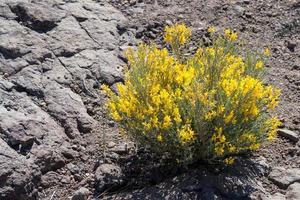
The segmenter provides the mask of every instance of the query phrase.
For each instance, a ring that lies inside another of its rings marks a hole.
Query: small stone
[[[79,190],[75,191],[74,196],[73,194],[72,200],[87,200],[89,195],[90,195],[91,192],[89,191],[90,190],[84,187],[81,187]]]
[[[102,164],[96,169],[95,176],[97,183],[99,193],[100,192],[104,191],[107,187],[114,187],[120,185],[123,181],[122,177],[123,177],[122,171],[120,167],[116,165],[112,164]]]
[[[278,193],[276,193],[273,195],[264,195],[259,198],[262,200],[286,200],[285,196],[283,194],[276,192]]]
[[[238,5],[235,5],[233,8],[236,13],[236,14],[241,15],[243,15],[245,11],[245,8],[242,7]]]
[[[171,20],[167,20],[165,21],[166,25],[171,26],[173,24]]]
[[[289,200],[299,200],[300,198],[300,183],[296,183],[298,182],[294,183],[288,187],[286,195],[286,198]]]
[[[269,176],[269,179],[280,188],[284,189],[289,188],[287,187],[295,182],[300,181],[300,169],[298,168],[284,169],[286,168],[280,167],[275,167],[271,172]]]
[[[64,184],[70,184],[71,180],[70,181],[70,177],[66,176],[64,176],[61,180],[60,182]]]
[[[127,153],[128,150],[126,142],[125,144],[120,144],[116,146],[112,149],[112,152],[118,153],[119,154],[123,154]]]
[[[286,129],[279,129],[278,132],[279,135],[288,139],[295,143],[298,142],[299,138],[298,134],[290,130]]]
[[[270,170],[270,167],[268,163],[267,164],[267,159],[265,157],[261,156],[257,158],[253,161],[257,164],[255,165],[257,169],[259,172],[260,173],[263,175],[268,174]]]
[[[300,70],[300,62],[298,65],[297,63],[291,68],[294,70]]]
[[[110,127],[114,127],[115,126],[115,122],[112,120],[111,119],[108,123],[108,124]]]
[[[114,142],[110,141],[107,145],[108,148],[112,148],[115,147],[116,144]]]
[[[243,3],[246,4],[250,4],[250,0],[243,0]]]
[[[80,169],[77,165],[75,165],[72,163],[68,163],[67,166],[66,166],[69,171],[73,174],[75,174],[79,173]]]
[[[290,40],[288,41],[287,42],[287,48],[292,52],[296,51],[295,50],[296,45],[297,46],[296,42]]]

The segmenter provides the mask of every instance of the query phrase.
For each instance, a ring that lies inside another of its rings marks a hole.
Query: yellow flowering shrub
[[[141,44],[136,51],[128,50],[126,54],[129,64],[126,70],[124,84],[117,84],[118,94],[113,93],[108,86],[102,86],[109,97],[107,105],[113,119],[119,123],[123,130],[139,144],[148,147],[157,152],[166,154],[183,163],[189,163],[199,160],[213,161],[222,160],[227,164],[232,164],[235,156],[242,152],[257,150],[262,142],[267,139],[271,140],[275,137],[277,129],[280,123],[276,116],[269,113],[277,106],[280,91],[262,82],[264,71],[264,66],[267,56],[271,54],[268,49],[260,54],[242,54],[237,43],[237,33],[229,29],[225,30],[223,35],[216,35],[214,27],[210,27],[208,31],[213,41],[210,47],[199,47],[195,53],[188,57],[183,57],[181,52],[191,35],[191,30],[183,24],[177,24],[170,27],[166,27],[164,41],[170,46],[171,52],[166,48],[160,49],[153,45],[147,45]]]

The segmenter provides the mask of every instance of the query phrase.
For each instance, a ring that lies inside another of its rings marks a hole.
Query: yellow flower
[[[218,114],[214,111],[212,109],[210,112],[209,110],[206,114],[205,112],[204,118],[205,120],[210,121]]]
[[[165,129],[169,128],[171,124],[171,117],[168,115],[164,117],[164,121],[162,125],[162,128]]]
[[[158,122],[159,124],[158,119],[158,117],[157,116],[153,116],[151,120],[151,122],[152,126],[157,128],[158,126]]]
[[[216,155],[220,156],[224,155],[224,145],[219,145],[215,146],[214,150],[216,154]]]
[[[217,128],[215,128],[216,133],[212,136],[211,140],[217,144],[220,144],[225,142],[226,140],[226,138],[224,134],[222,134],[223,132],[223,128],[221,127]]]
[[[270,50],[269,48],[265,48],[264,51],[264,55],[268,57],[271,55]]]
[[[234,153],[238,150],[237,149],[234,145],[230,144],[228,146],[228,150],[230,153]]]
[[[257,144],[251,144],[249,148],[250,150],[255,151],[259,149],[260,148],[260,144],[256,143]]]
[[[112,92],[110,88],[108,88],[110,87],[104,84],[101,86],[101,88],[105,93],[106,94],[109,96],[112,96]]]
[[[206,48],[206,51],[209,56],[214,57],[215,55],[215,49],[210,47]]]
[[[277,117],[273,117],[269,119],[265,122],[268,130],[268,135],[267,139],[269,140],[273,140],[276,137],[278,128],[281,124],[280,120]]]
[[[226,38],[229,38],[231,34],[231,30],[229,29],[225,29],[224,32]]]
[[[230,157],[229,157],[224,160],[224,161],[226,165],[232,165],[234,163],[235,159],[236,158]]]
[[[236,124],[236,119],[234,115],[234,112],[232,111],[230,111],[230,113],[224,117],[224,120],[225,124],[230,124],[228,123]]]
[[[160,134],[158,135],[157,136],[157,140],[158,142],[162,142],[163,138],[161,134]]]
[[[112,116],[115,121],[121,121],[122,119],[122,118],[117,111],[115,111],[111,113]]]
[[[149,131],[151,128],[151,124],[146,122],[144,122],[142,123],[146,131]]]
[[[182,120],[181,121],[181,116],[179,112],[179,110],[176,106],[176,108],[174,108],[173,112],[174,120],[176,123],[180,123]]]
[[[237,39],[237,35],[236,32],[233,31],[229,29],[225,29],[224,31],[225,37],[229,40],[233,42],[234,41]]]
[[[220,84],[222,88],[227,96],[228,97],[232,96],[238,88],[238,81],[234,79],[225,79],[221,81]]]
[[[190,128],[190,125],[187,125],[187,124],[183,126],[178,132],[179,137],[182,144],[184,144],[191,141],[195,139],[195,135],[194,131]]]
[[[208,32],[212,34],[216,32],[216,30],[214,26],[210,26],[208,29]]]
[[[281,93],[281,90],[279,89],[274,89],[270,86],[269,86],[265,88],[264,95],[266,99],[265,100],[265,101],[267,104],[268,109],[272,110],[277,106],[279,102],[279,98]]]
[[[167,26],[165,29],[165,33],[164,38],[165,42],[173,46],[176,45],[184,45],[191,35],[191,30],[184,24],[176,24],[172,26]]]
[[[261,69],[264,65],[263,61],[260,60],[256,63],[255,68],[256,69]]]
[[[219,107],[218,105],[217,112],[219,114],[220,114],[224,113],[225,109],[224,105],[220,105]]]

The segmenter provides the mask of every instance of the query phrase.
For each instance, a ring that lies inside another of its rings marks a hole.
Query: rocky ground
[[[275,0],[254,1],[196,0],[125,0],[5,0],[0,2],[0,199],[71,199],[75,200],[88,199],[254,199],[270,200],[300,199],[300,144],[299,140],[300,118],[300,2],[296,0],[279,1]],[[128,140],[119,134],[117,125],[108,118],[103,106],[105,99],[99,88],[102,83],[112,86],[123,79],[122,69],[126,61],[121,52],[130,46],[135,46],[140,41],[149,42],[154,40],[162,45],[162,28],[177,21],[184,22],[192,27],[194,35],[191,42],[189,52],[193,52],[199,41],[208,42],[207,27],[213,24],[219,30],[228,27],[235,29],[245,43],[245,47],[253,49],[261,49],[267,46],[271,48],[272,54],[267,81],[282,89],[282,100],[277,111],[283,123],[279,136],[274,142],[264,144],[263,148],[250,157],[242,157],[231,167],[210,166],[198,163],[188,169],[178,168],[142,149],[138,149]]]

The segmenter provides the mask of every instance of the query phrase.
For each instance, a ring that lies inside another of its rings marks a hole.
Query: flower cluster
[[[235,161],[233,156],[239,153],[258,149],[263,141],[267,139],[274,139],[280,121],[269,113],[278,105],[280,91],[270,86],[266,86],[262,81],[266,56],[270,54],[269,49],[260,54],[242,56],[236,43],[237,33],[226,28],[223,35],[215,35],[215,27],[208,28],[214,43],[209,47],[200,47],[191,57],[180,57],[180,49],[187,41],[191,34],[191,30],[183,24],[177,24],[165,29],[165,42],[174,50],[170,53],[166,48],[160,49],[153,45],[140,45],[136,51],[128,50],[126,54],[129,64],[125,77],[125,83],[117,85],[118,94],[114,94],[107,86],[102,87],[110,97],[107,104],[113,119],[139,144],[148,146],[160,153],[167,153],[186,164],[200,159],[209,161],[223,159],[226,164],[231,164]]]

